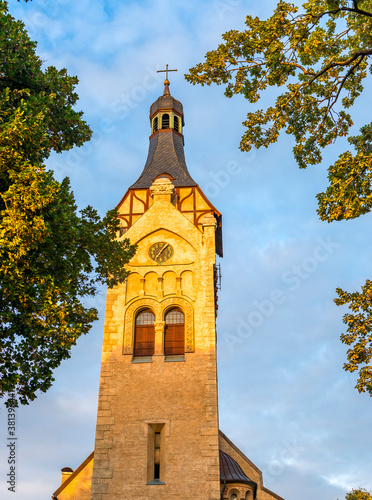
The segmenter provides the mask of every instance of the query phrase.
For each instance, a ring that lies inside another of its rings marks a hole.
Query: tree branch
[[[332,95],[330,95],[328,102],[329,103],[325,112],[324,116],[320,125],[318,126],[321,126],[329,113],[331,112],[331,110],[336,103],[338,99],[342,89],[347,79],[359,65],[363,60],[366,56],[362,55],[358,61],[350,68],[341,81],[342,82],[333,85],[331,93],[333,93],[333,89],[339,84],[339,88],[336,95],[333,100],[331,103],[331,101]]]
[[[363,15],[368,17],[372,17],[372,13],[369,12],[362,9],[360,9],[357,7],[353,8],[344,7],[340,8],[341,11],[345,11],[352,12]],[[353,4],[356,5],[356,3],[357,2],[353,1]]]
[[[371,55],[372,53],[372,49],[362,49],[357,52],[352,56],[344,61],[330,63],[327,65],[316,74],[314,76],[308,83],[308,85],[311,85],[314,81],[325,73],[329,70],[335,67],[348,65],[360,56],[364,56]]]
[[[372,17],[372,13],[369,12],[358,8],[358,7],[354,8],[346,7],[341,7],[334,10],[329,11],[325,11],[318,14],[305,14],[304,16],[314,17],[318,19],[318,20],[325,15],[329,15],[331,14],[335,15],[339,13],[340,12],[350,12],[363,15],[368,17]],[[355,4],[353,0],[354,6]]]
[[[263,66],[267,65],[265,61],[261,62],[255,61],[238,61],[238,63],[243,64],[248,64],[248,66],[244,66],[228,69],[226,69],[226,71],[231,72],[237,71],[241,69],[249,69],[252,67]],[[304,74],[312,75],[314,73],[307,70],[302,66],[297,63],[293,63],[288,61],[284,61],[280,64],[284,65],[293,66],[299,68],[297,69],[301,69]]]
[[[360,58],[348,71],[341,82],[340,86],[334,101],[332,104],[332,106],[336,103],[342,89],[347,79],[359,65],[363,60],[366,56],[364,55],[363,54]]]

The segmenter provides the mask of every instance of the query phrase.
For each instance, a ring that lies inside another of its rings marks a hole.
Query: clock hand
[[[160,251],[158,252],[154,258],[155,259],[157,259],[161,254],[169,245],[169,243],[166,244],[166,245],[162,247]]]

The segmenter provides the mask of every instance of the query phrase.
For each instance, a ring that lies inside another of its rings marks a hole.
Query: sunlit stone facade
[[[117,238],[128,238],[138,251],[128,264],[130,274],[126,282],[108,291],[107,295],[96,433],[94,452],[76,471],[67,476],[53,496],[59,500],[148,500],[221,500],[266,500],[279,497],[263,487],[261,472],[219,431],[218,413],[216,348],[217,284],[216,254],[222,256],[222,237],[221,216],[189,174],[184,158],[182,128],[184,124],[182,104],[171,96],[167,80],[163,95],[150,107],[150,145],[147,161],[139,178],[127,191],[118,206],[121,230]]]

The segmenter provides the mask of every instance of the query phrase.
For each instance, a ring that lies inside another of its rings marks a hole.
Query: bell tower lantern
[[[159,97],[152,105],[150,111],[150,118],[152,135],[160,131],[172,130],[182,135],[182,129],[184,124],[183,115],[183,109],[182,104],[171,96],[169,90],[169,83],[166,79],[163,96]]]

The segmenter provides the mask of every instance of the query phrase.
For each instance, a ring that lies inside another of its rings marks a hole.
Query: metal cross
[[[166,69],[164,70],[157,70],[157,72],[166,72],[166,80],[168,80],[168,72],[173,71],[177,71],[177,69],[173,69],[169,70],[168,68],[168,64],[166,64]]]

